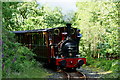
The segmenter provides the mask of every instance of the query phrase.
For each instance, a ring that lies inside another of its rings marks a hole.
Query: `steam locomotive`
[[[86,64],[86,58],[83,58],[79,56],[79,43],[80,37],[78,37],[79,32],[78,34],[77,28],[72,28],[70,23],[67,23],[65,27],[50,28],[46,29],[27,30],[25,31],[14,31],[12,32],[16,34],[16,38],[18,42],[32,50],[37,56],[36,59],[40,60],[55,66],[58,68],[56,69],[63,68],[67,68],[74,69],[79,68],[84,64]]]

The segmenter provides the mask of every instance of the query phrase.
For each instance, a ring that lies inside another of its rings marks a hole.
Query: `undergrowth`
[[[104,76],[104,77],[111,78],[120,78],[120,59],[116,60],[112,59],[114,60],[107,60],[103,58],[96,58],[96,59],[89,57],[87,57],[87,64],[85,65],[94,67],[99,68],[105,71],[112,71],[112,73]]]
[[[36,78],[36,77],[38,78],[46,76],[47,74],[46,75],[44,74],[46,73],[42,67],[41,69],[41,65],[40,67],[37,62],[34,58],[34,56],[37,56],[33,53],[26,47],[21,46],[21,44],[16,42],[14,38],[15,35],[11,32],[6,31],[8,30],[3,29],[2,38],[2,43],[1,41],[2,45],[2,77],[5,78],[13,78],[11,77],[18,78]]]

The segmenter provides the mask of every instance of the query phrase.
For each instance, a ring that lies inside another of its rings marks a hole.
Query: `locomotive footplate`
[[[67,58],[63,59],[59,58],[61,59],[56,59],[56,65],[61,67],[64,68],[76,68],[82,66],[84,64],[86,64],[86,58]]]

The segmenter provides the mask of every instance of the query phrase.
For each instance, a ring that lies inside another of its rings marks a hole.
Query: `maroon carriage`
[[[62,67],[60,68],[74,68],[74,69],[78,67],[78,68],[84,64],[86,64],[86,58],[82,58],[77,55],[80,55],[78,47],[79,47],[79,37],[77,37],[78,33],[77,32],[77,28],[73,28],[72,29],[71,24],[67,24],[67,27],[61,27],[45,29],[30,30],[24,31],[13,31],[16,35],[17,41],[21,43],[25,46],[29,48],[37,55],[37,59],[42,61],[46,61],[44,62],[49,63],[53,65],[58,67],[58,68]]]

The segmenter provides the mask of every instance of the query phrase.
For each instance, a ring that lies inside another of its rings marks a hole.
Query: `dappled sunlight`
[[[96,74],[109,74],[113,72],[111,71],[108,71],[104,72],[99,72]]]

